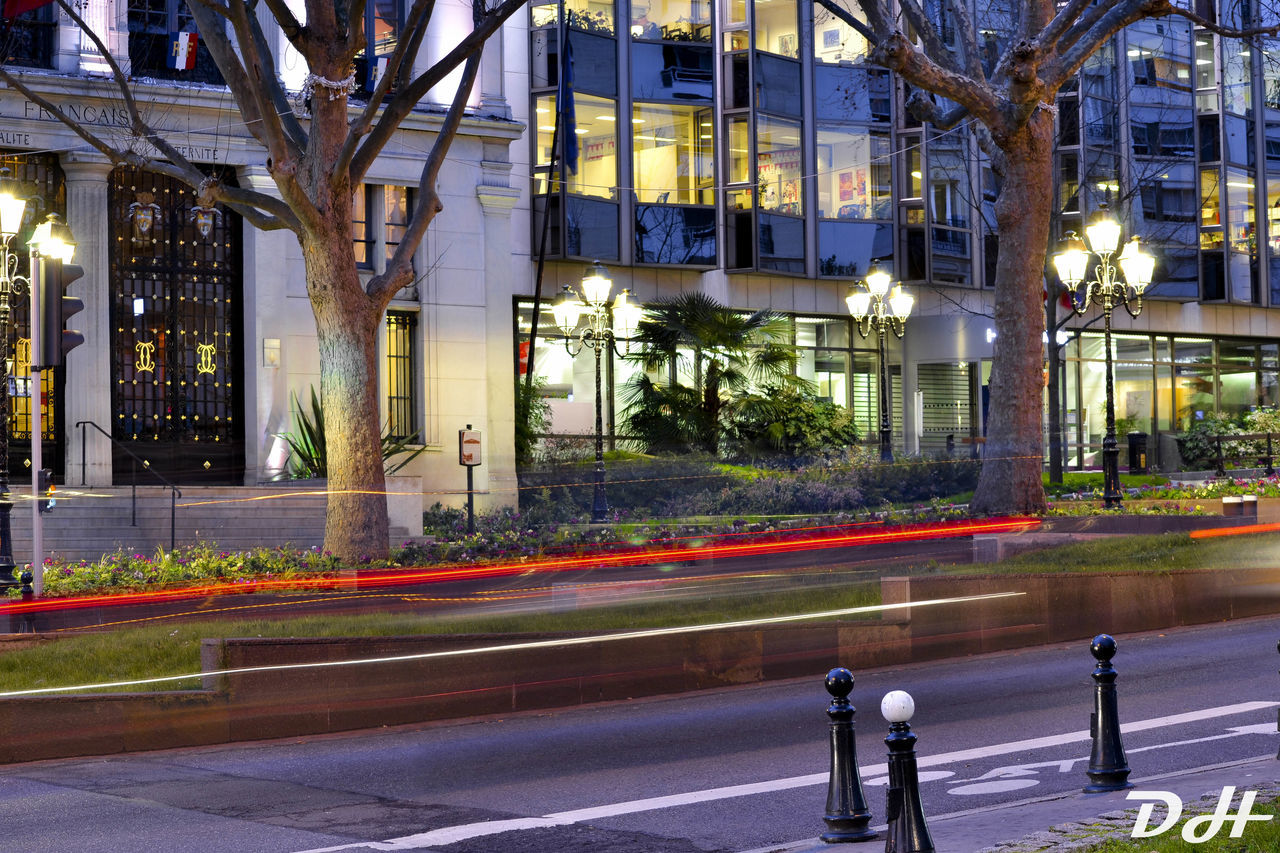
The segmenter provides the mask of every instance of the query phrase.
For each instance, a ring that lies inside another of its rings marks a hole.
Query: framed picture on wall
[[[824,30],[822,37],[822,50],[832,50],[840,48],[840,39],[838,29],[832,29]]]
[[[778,38],[778,52],[785,56],[793,58],[797,57],[797,37],[795,33],[780,35]]]

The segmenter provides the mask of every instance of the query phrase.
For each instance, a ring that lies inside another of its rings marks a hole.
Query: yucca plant
[[[296,420],[295,431],[277,435],[286,441],[290,449],[290,475],[295,478],[327,478],[327,455],[324,426],[324,413],[323,404],[313,385],[310,390],[310,412],[304,410],[295,393],[292,397]],[[425,446],[411,447],[419,438],[419,432],[406,436],[393,436],[390,432],[390,425],[385,425],[382,431],[381,448],[385,474],[395,474],[425,450]]]

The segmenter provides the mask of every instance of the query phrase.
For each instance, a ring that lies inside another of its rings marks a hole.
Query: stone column
[[[489,494],[478,496],[485,507],[516,505],[518,501],[514,448],[514,360],[512,283],[521,279],[513,269],[512,210],[520,198],[521,191],[508,185],[509,163],[506,144],[486,143],[482,172],[482,183],[477,190],[484,217],[485,349],[486,404],[488,429],[484,437],[484,467],[476,473],[483,478],[477,485],[477,490],[486,490]]]
[[[505,25],[486,41],[483,51],[479,78],[480,98],[479,114],[511,119],[511,109],[505,97],[504,84],[504,34],[506,29]]]
[[[74,262],[84,268],[85,276],[72,286],[72,294],[83,299],[85,309],[72,326],[83,330],[86,343],[67,354],[66,362],[65,410],[62,414],[62,426],[66,441],[65,471],[67,484],[80,484],[82,469],[87,486],[112,485],[112,453],[110,441],[96,430],[86,427],[83,460],[81,456],[81,435],[75,424],[88,420],[109,434],[113,428],[111,397],[111,357],[115,336],[110,326],[109,178],[112,166],[106,158],[96,152],[74,151],[62,154],[61,165],[66,178],[68,224],[77,243]]]
[[[245,411],[242,424],[245,441],[245,485],[252,485],[271,478],[277,472],[270,467],[279,461],[272,456],[277,434],[290,431],[291,423],[288,383],[288,348],[289,329],[288,282],[301,278],[302,270],[290,266],[289,257],[298,254],[295,235],[289,230],[263,231],[246,224],[242,231],[242,292],[245,327],[241,330]],[[242,187],[278,197],[277,187],[264,166],[246,166],[238,168],[237,179]]]

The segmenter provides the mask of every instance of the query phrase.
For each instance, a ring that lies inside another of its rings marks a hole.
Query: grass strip
[[[692,597],[657,596],[647,601],[575,610],[479,616],[443,616],[436,612],[397,613],[387,612],[329,615],[321,614],[281,619],[215,619],[195,621],[160,621],[154,624],[88,633],[67,633],[52,642],[29,645],[0,655],[0,690],[8,691],[159,677],[199,671],[201,640],[208,638],[264,637],[365,637],[455,634],[586,633],[684,626],[880,604],[879,582],[849,582],[837,575],[827,575],[825,585],[802,584],[794,579],[776,578],[769,589]],[[156,690],[195,689],[201,686],[196,678],[187,683],[159,685]]]

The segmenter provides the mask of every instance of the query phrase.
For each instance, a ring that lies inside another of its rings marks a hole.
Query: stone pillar
[[[68,353],[66,360],[65,410],[62,414],[62,426],[66,440],[65,472],[67,484],[80,484],[82,469],[87,486],[112,485],[112,452],[109,439],[92,428],[85,428],[84,456],[82,460],[80,431],[74,426],[81,421],[91,421],[109,434],[113,427],[111,400],[111,361],[114,336],[110,327],[109,179],[112,166],[106,158],[96,152],[74,151],[62,154],[61,163],[66,179],[68,224],[77,243],[74,262],[84,268],[85,276],[72,286],[73,293],[84,301],[85,311],[77,317],[74,327],[84,330],[85,343]]]
[[[485,478],[476,486],[489,494],[480,496],[484,508],[518,504],[514,447],[514,399],[515,387],[512,283],[520,280],[513,267],[511,211],[520,199],[521,191],[508,185],[508,175],[511,169],[506,144],[486,143],[482,171],[482,184],[476,188],[484,215],[485,361],[487,424],[483,450],[484,468],[476,473]]]
[[[288,362],[289,314],[287,282],[301,275],[301,270],[290,266],[289,257],[297,254],[295,234],[289,230],[263,231],[246,224],[242,231],[242,292],[245,326],[241,332],[245,410],[242,423],[245,441],[245,485],[252,485],[271,478],[276,472],[271,466],[279,462],[272,456],[277,434],[290,431],[291,423],[288,383]],[[237,176],[240,187],[275,196],[279,195],[276,185],[264,166],[245,166],[238,169]]]
[[[479,114],[511,119],[511,109],[505,97],[504,86],[504,35],[506,29],[505,25],[486,41],[483,51],[479,78],[480,98]]]

